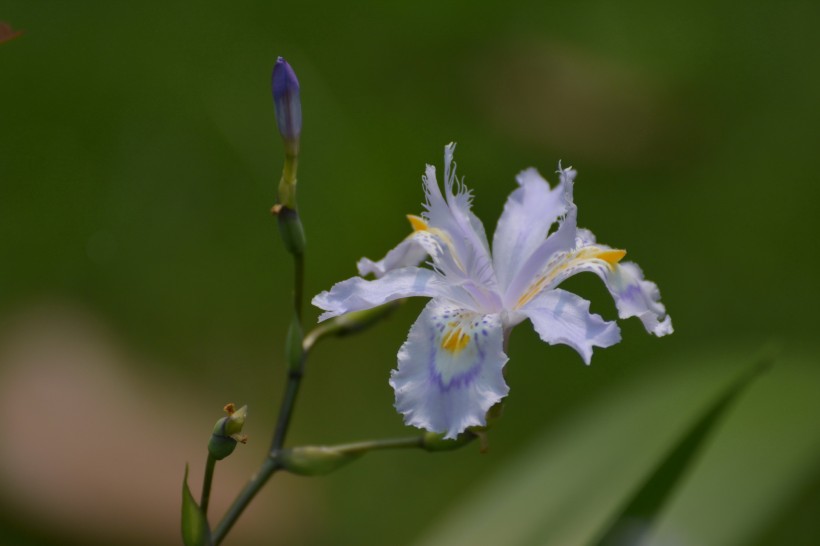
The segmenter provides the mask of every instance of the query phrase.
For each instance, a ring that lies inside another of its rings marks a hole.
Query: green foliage
[[[763,370],[764,365],[758,365],[745,373],[735,382],[729,385],[725,392],[697,419],[664,457],[613,521],[595,542],[596,546],[629,546],[638,543],[650,530],[654,522],[660,515],[669,498],[680,484],[714,428],[732,403],[748,384],[751,379]]]
[[[210,546],[212,543],[210,530],[207,519],[200,509],[193,497],[187,483],[188,473],[188,466],[186,465],[183,482],[182,495],[182,500],[181,523],[183,542],[186,546]]]

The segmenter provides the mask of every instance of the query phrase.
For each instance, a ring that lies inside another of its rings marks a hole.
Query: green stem
[[[304,255],[303,253],[293,254],[294,264],[294,296],[293,305],[295,314],[301,326],[303,307],[304,277],[305,264]]]
[[[298,392],[301,382],[302,374],[301,370],[298,371],[292,370],[289,374],[278,417],[277,424],[275,429],[270,451],[274,453],[283,447],[288,430]]]
[[[207,517],[207,513],[209,502],[211,489],[216,462],[216,459],[209,453],[206,464],[205,472],[203,481],[203,485],[200,503],[200,507],[203,515]]]
[[[221,543],[246,508],[272,475],[283,467],[279,459],[280,451],[273,451],[265,460],[258,471],[248,482],[229,508],[225,515],[214,530],[212,534],[212,541],[215,546]],[[332,449],[351,454],[360,454],[370,451],[376,450],[410,448],[419,448],[424,446],[424,435],[416,437],[367,441],[331,446]]]
[[[419,448],[424,447],[424,435],[414,437],[374,440],[329,446],[329,448],[339,452],[351,454],[362,454],[370,451],[390,449]]]
[[[283,470],[297,475],[308,476],[316,476],[329,474],[350,463],[365,454],[371,451],[394,449],[420,449],[430,452],[448,451],[461,448],[479,436],[471,432],[466,432],[456,439],[450,440],[444,440],[441,434],[426,433],[416,437],[374,440],[343,444],[324,446],[304,446],[279,450],[270,455],[280,463]]]
[[[267,457],[257,472],[249,481],[234,501],[222,519],[212,533],[212,541],[215,546],[221,543],[245,509],[255,496],[268,480],[280,467],[278,462],[273,457]]]
[[[301,337],[302,305],[304,286],[304,256],[302,252],[292,253],[294,262],[294,318],[299,337],[298,347],[291,347],[288,351],[298,351],[296,356],[289,354],[288,358],[294,360],[288,362],[288,372],[286,384],[271,445],[270,451],[274,453],[283,447],[285,441],[304,371],[304,365],[306,354],[302,348],[303,344]],[[293,339],[288,341],[293,344]]]

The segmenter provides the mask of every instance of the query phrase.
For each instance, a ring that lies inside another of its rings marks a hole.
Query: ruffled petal
[[[454,438],[468,427],[486,425],[485,413],[506,395],[509,389],[504,380],[502,370],[508,359],[503,350],[503,330],[500,315],[484,315],[464,309],[446,300],[436,299],[429,303],[411,328],[408,338],[398,353],[398,369],[392,372],[390,382],[395,391],[397,410],[404,415],[405,423],[437,433],[445,433],[445,438]]]
[[[359,277],[354,277],[336,284],[329,291],[325,291],[315,296],[312,301],[313,305],[325,311],[318,319],[322,321],[345,313],[373,308],[394,300],[414,296],[432,297],[441,296],[452,296],[452,292],[445,284],[441,283],[439,276],[434,271],[413,267],[407,267],[388,272],[381,278],[374,280],[366,280]]]
[[[524,264],[525,260],[545,241],[553,223],[568,212],[569,205],[563,183],[552,189],[548,183],[533,167],[518,174],[516,178],[519,187],[510,194],[496,228],[493,239],[493,261],[498,282],[502,289],[506,288]]]
[[[626,251],[595,243],[595,237],[589,230],[578,229],[576,233],[575,244],[573,250],[555,252],[544,267],[533,279],[527,289],[521,292],[512,309],[522,309],[541,294],[553,289],[566,279],[581,272],[592,272],[600,277],[613,297],[621,319],[639,317],[647,331],[657,336],[663,336],[673,332],[671,320],[660,300],[660,294],[656,284],[646,280],[637,264],[630,262],[619,263],[626,254]]]
[[[457,179],[453,155],[455,145],[451,143],[445,147],[444,186],[444,194],[438,184],[435,167],[427,165],[423,181],[426,198],[425,211],[422,215],[423,223],[416,228],[428,232],[439,241],[444,251],[440,256],[433,256],[435,265],[451,283],[463,283],[468,282],[492,289],[497,285],[485,231],[481,223],[470,210],[472,197],[470,191]]]
[[[660,293],[656,283],[644,279],[643,273],[638,265],[632,262],[625,262],[620,264],[611,271],[605,272],[604,281],[615,301],[620,318],[638,317],[648,332],[659,337],[673,333],[671,317],[667,315],[665,307],[660,300]]]
[[[555,289],[541,293],[519,311],[529,318],[542,340],[550,344],[566,344],[576,350],[582,357],[585,363],[589,365],[594,347],[609,347],[621,341],[620,330],[614,321],[604,321],[600,315],[589,313],[590,302],[572,293],[559,289]]]

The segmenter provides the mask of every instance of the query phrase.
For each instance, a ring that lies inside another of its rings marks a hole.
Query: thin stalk
[[[215,546],[221,543],[245,509],[255,496],[268,480],[280,467],[278,462],[271,457],[266,457],[260,468],[244,487],[212,533],[212,541]]]
[[[212,540],[214,545],[220,544],[252,500],[274,473],[283,468],[279,460],[280,451],[273,451],[266,458],[259,470],[248,482],[229,508],[225,515],[215,528],[212,534]],[[352,454],[362,454],[370,451],[391,449],[414,448],[420,448],[424,446],[424,435],[415,437],[366,441],[330,446],[330,449]]]
[[[251,501],[268,480],[281,466],[276,458],[276,454],[284,444],[303,373],[304,356],[301,365],[295,368],[289,365],[287,380],[269,454],[265,459],[257,472],[249,481],[236,498],[213,532],[212,536],[213,544],[218,545],[222,541]],[[297,324],[301,329],[304,283],[304,254],[300,252],[292,252],[294,263],[294,280],[293,301],[294,313]]]
[[[209,453],[206,464],[205,472],[203,481],[203,485],[200,503],[200,507],[203,515],[207,517],[207,513],[214,472],[217,460]]]
[[[302,348],[302,343],[300,339],[299,348],[301,352],[300,359],[297,367],[290,361],[285,389],[283,396],[271,445],[270,451],[274,453],[283,447],[286,437],[304,371],[304,364],[306,356]],[[302,252],[292,253],[294,264],[294,298],[293,303],[295,320],[300,332],[302,319],[304,283],[304,256]]]
[[[362,454],[370,451],[390,449],[417,448],[424,448],[424,435],[414,437],[385,439],[364,441],[346,444],[342,444],[328,447],[336,451],[351,454]]]
[[[294,293],[293,308],[300,325],[302,320],[303,303],[304,281],[305,260],[303,253],[293,254],[294,266]]]
[[[285,389],[272,442],[270,449],[272,453],[277,451],[283,447],[288,430],[299,388],[301,383],[302,371],[291,371],[288,376],[288,380]]]

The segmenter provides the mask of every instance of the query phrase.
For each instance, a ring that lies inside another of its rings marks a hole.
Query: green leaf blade
[[[668,500],[675,491],[698,456],[708,439],[710,434],[732,404],[750,382],[769,366],[767,361],[755,366],[729,385],[726,389],[703,413],[680,438],[678,442],[658,464],[613,521],[593,543],[596,546],[624,546],[638,543],[662,512]]]
[[[187,481],[189,469],[186,464],[183,482],[182,496],[181,526],[183,542],[185,546],[212,546],[211,534],[207,519],[194,499],[188,486]]]

